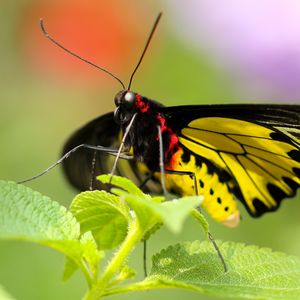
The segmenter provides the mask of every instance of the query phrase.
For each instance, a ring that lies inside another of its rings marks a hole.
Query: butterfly
[[[290,197],[294,197],[300,185],[300,105],[243,104],[221,105],[202,105],[166,107],[160,103],[130,90],[132,79],[142,60],[161,16],[159,13],[139,61],[131,76],[127,90],[121,80],[110,72],[80,57],[57,42],[46,33],[41,19],[41,28],[45,36],[62,49],[93,66],[105,72],[121,83],[122,89],[115,97],[116,111],[101,116],[90,122],[74,133],[64,146],[62,163],[65,174],[72,185],[81,190],[86,190],[92,187],[100,189],[108,188],[95,180],[95,175],[112,172],[130,178],[147,192],[160,193],[165,185],[168,190],[181,196],[199,194],[204,195],[203,206],[214,219],[229,227],[238,226],[240,219],[240,213],[237,204],[237,200],[243,204],[251,216],[258,217],[265,213],[278,209],[282,200]],[[117,160],[111,154],[119,156],[121,152],[127,154]],[[161,181],[158,173],[163,173]]]
[[[296,192],[300,185],[300,105],[271,105],[265,104],[202,105],[166,107],[159,103],[131,91],[124,90],[115,95],[116,110],[93,120],[73,134],[64,147],[63,154],[80,144],[100,145],[113,148],[120,144],[120,139],[124,134],[130,122],[134,118],[125,141],[125,148],[132,151],[132,160],[120,160],[117,166],[116,173],[120,175],[130,177],[135,183],[140,185],[148,179],[144,186],[144,190],[152,192],[161,192],[160,183],[153,174],[160,172],[159,157],[159,127],[162,135],[165,178],[168,189],[179,195],[195,195],[195,190],[204,195],[203,206],[214,219],[230,227],[238,226],[240,215],[237,205],[237,200],[241,201],[251,216],[258,217],[267,212],[274,211],[279,207],[282,199],[295,196]],[[111,172],[114,159],[104,152],[87,151],[87,149],[80,149],[62,163],[65,173],[72,185],[81,190],[89,189],[92,170],[91,166],[94,159],[94,175]],[[105,188],[97,182],[95,188]]]

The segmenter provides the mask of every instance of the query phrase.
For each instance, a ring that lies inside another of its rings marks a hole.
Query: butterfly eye
[[[136,100],[135,94],[132,92],[127,92],[124,96],[124,105],[128,108],[132,108]]]
[[[122,107],[118,106],[114,111],[114,119],[117,124],[121,125],[125,123],[132,118],[132,113],[131,112],[122,110]]]
[[[124,95],[124,91],[123,90],[119,92],[118,92],[115,97],[114,100],[116,107],[120,106],[122,102],[122,99]]]
[[[118,106],[114,111],[114,119],[117,124],[121,124],[121,120],[122,122],[121,117],[120,109]]]

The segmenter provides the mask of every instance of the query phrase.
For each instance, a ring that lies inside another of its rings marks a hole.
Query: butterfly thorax
[[[121,91],[116,95],[115,102],[117,106],[115,113],[115,119],[120,125],[124,136],[127,127],[130,126],[127,138],[125,140],[125,147],[134,149],[133,150],[134,157],[138,160],[145,163],[151,171],[159,171],[159,159],[160,155],[159,144],[159,127],[162,135],[163,145],[163,150],[162,148],[164,163],[169,164],[173,154],[179,149],[177,136],[168,125],[165,115],[162,112],[163,105],[155,101],[132,92],[128,91]],[[131,123],[133,117],[134,121]]]

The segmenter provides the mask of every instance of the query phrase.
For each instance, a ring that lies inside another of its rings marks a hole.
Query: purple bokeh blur
[[[236,82],[241,95],[250,100],[268,100],[300,103],[300,0],[263,0],[259,1],[247,0],[242,1],[238,0],[217,1],[213,0],[190,0],[184,3],[180,1],[174,2],[170,0],[168,9],[173,17],[173,22],[177,35],[184,39],[184,43],[190,44],[213,60],[216,66],[225,70]]]

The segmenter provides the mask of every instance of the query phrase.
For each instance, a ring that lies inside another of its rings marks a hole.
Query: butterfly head
[[[133,91],[122,90],[116,94],[115,99],[114,99],[116,107],[124,106],[124,107],[128,109],[132,109],[134,107],[136,100],[136,93],[132,92]]]
[[[120,124],[123,124],[129,121],[135,113],[145,113],[149,110],[150,106],[150,102],[147,98],[143,97],[138,94],[131,91],[125,90],[123,90],[116,94],[114,101],[115,101],[116,108],[114,112],[114,117],[116,122]]]

